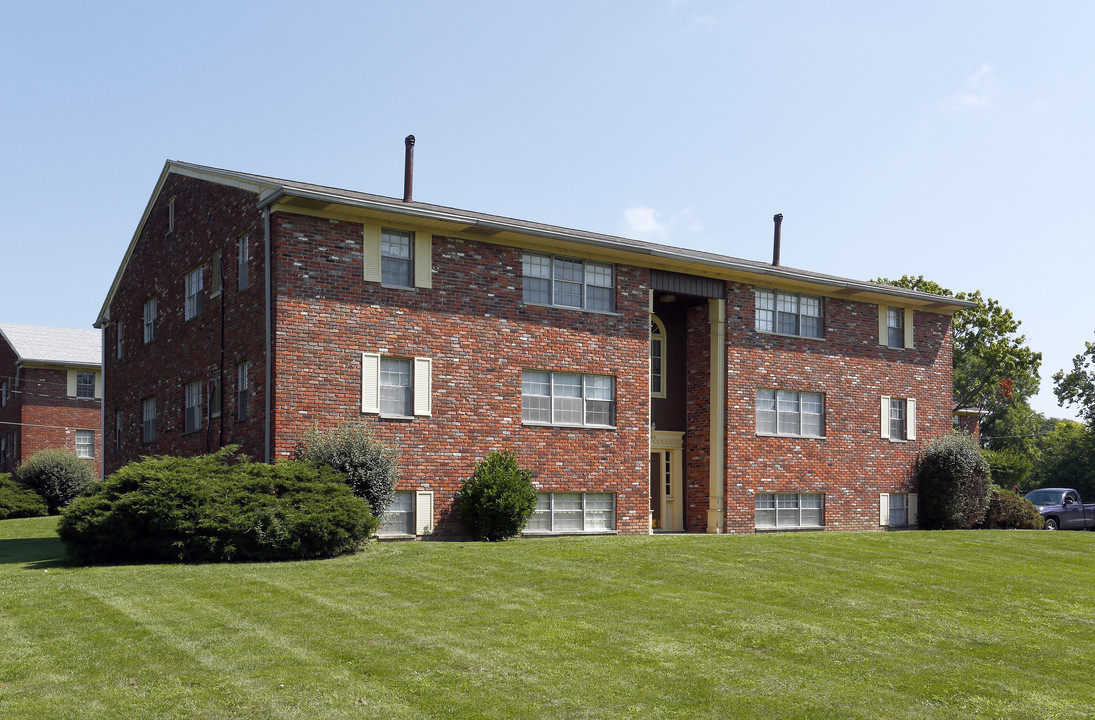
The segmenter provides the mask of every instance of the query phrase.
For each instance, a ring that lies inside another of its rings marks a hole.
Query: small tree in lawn
[[[919,499],[918,523],[924,529],[968,529],[981,523],[984,519],[992,496],[989,464],[972,438],[965,433],[953,433],[927,442],[917,472]]]
[[[351,420],[326,433],[316,427],[306,432],[293,451],[293,458],[326,465],[346,475],[348,483],[355,494],[368,502],[375,516],[380,519],[392,503],[399,476],[399,448],[386,444],[375,438],[367,426],[359,420]]]
[[[537,493],[531,482],[532,472],[518,466],[516,456],[510,451],[494,451],[477,464],[472,477],[464,481],[458,495],[461,515],[466,525],[473,535],[492,541],[504,540],[517,535],[523,530],[536,507]]]
[[[55,514],[85,492],[96,480],[96,475],[90,462],[77,457],[74,452],[63,449],[45,449],[35,453],[17,468],[15,474],[19,482],[37,492],[46,502],[51,514]]]

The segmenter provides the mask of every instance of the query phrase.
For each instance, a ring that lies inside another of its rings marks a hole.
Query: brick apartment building
[[[41,449],[67,448],[93,463],[98,474],[102,455],[101,420],[102,375],[101,371],[102,343],[100,330],[55,328],[0,322],[0,473],[10,473],[22,462]]]
[[[844,530],[915,524],[914,464],[924,440],[951,431],[951,314],[963,301],[786,267],[431,205],[356,192],[167,161],[95,324],[105,331],[106,472],[146,454],[198,454],[235,442],[256,459],[285,459],[306,429],[364,417],[378,437],[402,447],[403,480],[382,532],[399,535],[461,532],[453,500],[461,482],[490,450],[511,449],[534,473],[541,500],[526,533],[748,532],[798,528]]]

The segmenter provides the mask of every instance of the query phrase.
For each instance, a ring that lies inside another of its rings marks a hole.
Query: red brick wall
[[[750,286],[729,283],[727,316],[728,373],[727,394],[727,529],[731,532],[750,532],[754,529],[755,492],[825,492],[825,528],[834,530],[879,528],[879,493],[915,491],[911,484],[918,453],[926,440],[951,431],[951,325],[949,315],[915,312],[915,349],[891,349],[878,346],[877,305],[827,298],[824,303],[825,339],[807,339],[756,333],[754,329],[754,292]],[[825,393],[825,438],[764,437],[755,433],[755,392],[760,387]],[[916,440],[898,443],[880,437],[880,399],[882,395],[917,399]]]
[[[684,439],[685,525],[685,531],[703,533],[707,530],[710,495],[710,351],[710,317],[708,303],[704,303],[688,308],[686,325],[687,389],[687,427]]]
[[[521,250],[478,242],[433,237],[433,289],[391,289],[362,281],[361,225],[277,213],[273,217],[277,271],[275,432],[277,457],[285,457],[308,426],[330,427],[342,419],[360,416],[362,351],[405,357],[419,356],[432,358],[432,417],[397,422],[365,415],[379,437],[402,446],[403,488],[433,490],[438,532],[457,531],[454,498],[461,482],[490,450],[510,449],[536,474],[534,481],[543,490],[616,492],[618,531],[628,533],[648,531],[648,271],[639,268],[617,267],[617,316],[521,304]],[[606,374],[616,377],[617,429],[552,428],[521,425],[521,372],[524,368]]]
[[[147,454],[197,455],[233,443],[241,445],[244,452],[261,461],[263,454],[263,402],[264,294],[262,274],[263,238],[262,224],[254,193],[173,174],[169,176],[140,236],[109,310],[110,323],[103,328],[106,351],[105,410],[107,414],[106,472]],[[185,410],[184,385],[193,380],[207,381],[223,371],[224,400],[221,419],[203,420],[202,431],[183,435]],[[185,273],[199,265],[203,267],[202,312],[190,321],[184,320]],[[251,361],[249,417],[241,422],[236,420],[236,367],[241,361]],[[142,400],[154,396],[157,402],[157,439],[153,443],[142,443]],[[237,238],[246,233],[250,241],[249,287],[239,292],[237,280]],[[146,299],[156,296],[158,308],[155,341],[143,343],[143,309]],[[223,253],[224,289],[218,297],[212,297],[212,264],[215,251]],[[121,449],[114,448],[115,411],[122,413]],[[174,195],[174,229],[169,232],[167,202]],[[123,339],[121,360],[115,356],[119,320]]]
[[[39,450],[59,448],[76,451],[75,430],[91,430],[95,432],[95,459],[92,464],[98,477],[102,446],[100,423],[100,405],[99,400],[67,398],[67,370],[62,368],[23,368],[17,371],[17,357],[8,344],[0,339],[0,382],[7,381],[9,394],[6,406],[0,408],[0,437],[7,437],[7,459],[0,459],[0,472],[13,472],[17,466]]]

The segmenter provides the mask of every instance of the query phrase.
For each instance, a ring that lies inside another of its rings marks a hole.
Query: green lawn
[[[329,561],[252,565],[72,567],[54,533],[54,518],[0,521],[0,718],[585,718],[967,718],[1095,718],[1091,673],[1095,657],[1095,534],[1074,532],[822,533],[732,537],[678,536],[522,540],[496,544],[426,542],[374,544],[361,554]]]

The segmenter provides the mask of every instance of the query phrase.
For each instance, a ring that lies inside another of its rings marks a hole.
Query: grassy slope
[[[497,544],[409,543],[374,545],[358,556],[320,562],[254,565],[70,567],[53,532],[54,519],[0,521],[0,718],[140,717],[145,718],[507,717],[1069,718],[1095,715],[1088,677],[1095,654],[1095,567],[1090,559],[1095,534],[1019,532],[804,534],[731,537],[683,536],[548,539]]]

